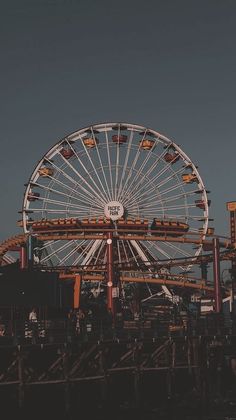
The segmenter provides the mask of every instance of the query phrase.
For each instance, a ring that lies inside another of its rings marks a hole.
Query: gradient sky
[[[210,194],[212,202],[210,212],[217,234],[228,234],[229,226],[226,201],[236,200],[235,179],[236,137],[235,133],[236,75],[236,0],[79,0],[1,0],[0,5],[0,73],[0,104],[1,138],[0,170],[1,210],[0,241],[21,231],[16,226],[23,200],[24,186],[38,161],[47,150],[68,133],[91,124],[108,121],[125,121],[151,127],[170,138],[182,147],[196,165]]]

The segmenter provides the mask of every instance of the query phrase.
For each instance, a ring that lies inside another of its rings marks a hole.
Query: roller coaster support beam
[[[120,281],[123,282],[147,283],[154,284],[162,284],[172,286],[183,287],[200,290],[203,290],[207,292],[213,296],[215,290],[211,287],[205,286],[205,282],[203,281],[200,283],[194,283],[186,281],[173,280],[156,278],[138,277],[121,275],[120,277]],[[84,274],[83,276],[83,280],[86,281],[104,281],[104,276],[102,275],[98,275]],[[71,274],[70,277],[71,279]]]
[[[108,232],[107,235],[107,308],[113,311],[114,311],[112,295],[113,283],[113,236],[112,232]]]
[[[33,264],[33,256],[32,241],[32,237],[30,234],[27,239],[27,250],[28,266],[30,268],[32,268]]]
[[[80,301],[81,285],[81,276],[77,274],[78,275],[75,275],[74,292],[74,309],[78,309],[80,305]]]
[[[21,245],[20,250],[20,269],[26,269],[27,267],[27,249],[25,245]]]
[[[227,202],[227,209],[230,213],[230,232],[231,242],[234,246],[235,248],[236,240],[236,203],[235,201],[233,202]],[[235,315],[236,308],[235,306],[236,286],[236,260],[235,255],[231,260],[231,269],[232,289],[232,311]]]
[[[207,280],[208,268],[208,263],[206,262],[202,262],[200,263],[201,273],[201,278],[205,280],[205,284],[207,284]]]
[[[214,239],[213,237],[213,265],[214,281],[214,285],[215,305],[215,310],[218,314],[219,313],[221,312],[222,302],[221,292],[220,279],[220,259],[219,244],[219,240],[216,236]]]
[[[74,309],[78,309],[80,307],[80,303],[81,285],[81,275],[79,274],[65,274],[61,273],[59,276],[59,277],[61,280],[65,280],[69,279],[69,280],[73,279],[74,281],[74,286],[73,301],[73,305]]]

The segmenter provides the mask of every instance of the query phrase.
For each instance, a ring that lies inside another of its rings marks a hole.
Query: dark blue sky
[[[102,121],[126,121],[150,127],[164,134],[180,145],[197,166],[212,199],[211,215],[215,220],[214,224],[218,233],[226,234],[228,230],[228,218],[225,202],[236,199],[235,182],[235,160],[236,144],[235,140],[236,68],[236,2],[232,0],[121,0],[117,1],[109,0],[9,0],[0,4],[0,30],[1,58],[0,99],[1,145],[0,165],[1,213],[0,241],[19,232],[15,225],[23,200],[24,186],[39,159],[53,144],[68,133],[85,126]]]

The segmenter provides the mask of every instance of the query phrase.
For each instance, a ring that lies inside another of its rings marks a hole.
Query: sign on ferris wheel
[[[111,201],[105,205],[104,213],[107,218],[109,218],[114,221],[120,219],[124,214],[124,208],[122,204],[117,201]]]

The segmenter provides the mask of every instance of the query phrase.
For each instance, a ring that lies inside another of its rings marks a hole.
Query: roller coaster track
[[[156,284],[165,284],[171,286],[206,290],[204,292],[213,293],[213,289],[205,285],[203,281],[198,282],[192,281],[187,278],[179,278],[176,275],[175,278],[154,278],[149,274],[149,278],[143,273],[132,271],[132,264],[122,264],[113,262],[115,267],[121,272],[121,281],[126,282],[146,282]],[[74,275],[77,273],[83,273],[83,280],[92,281],[104,281],[104,275],[93,274],[106,271],[106,265],[88,265],[80,268],[78,267],[51,267],[46,269],[60,272],[60,276],[61,278]],[[191,257],[183,259],[179,258],[170,260],[163,260],[149,263],[153,270],[163,267],[170,268],[174,266],[187,266],[190,264],[197,265],[209,263],[213,261],[213,254],[207,254],[195,257]],[[7,255],[7,252],[19,250],[21,246],[25,245],[29,234],[20,234],[9,238],[0,244],[0,265],[8,264],[12,262],[12,258]],[[81,237],[81,233],[56,232],[44,232],[43,234],[39,233],[37,235],[38,239],[43,240],[51,240],[66,239],[68,240]],[[229,243],[228,241],[224,244],[227,248],[220,252],[220,260],[231,260],[236,257],[236,249],[230,248]],[[102,240],[106,238],[106,234],[87,233],[83,232],[82,236],[94,236],[98,237]],[[183,241],[187,238],[167,238],[171,241]],[[163,240],[163,237],[153,238],[153,240]],[[205,241],[208,245],[213,243],[211,241]],[[45,269],[45,267],[38,266],[37,268]],[[144,236],[139,235],[143,241]],[[130,239],[129,235],[125,235],[126,237]]]
[[[119,233],[114,229],[108,229],[102,230],[97,228],[89,229],[91,228],[81,229],[59,229],[53,229],[53,231],[50,229],[47,230],[43,229],[33,233],[38,239],[43,241],[54,240],[79,240],[84,239],[103,240],[107,240],[107,232],[112,232],[116,238],[121,240],[154,241],[169,242],[188,243],[197,245],[212,246],[212,239],[203,239],[202,236],[195,232],[188,232],[183,236],[178,236],[176,235],[170,236],[170,234],[153,234],[153,231],[143,231],[139,229],[130,231],[119,229]],[[229,238],[223,237],[219,237],[220,241],[220,247],[224,248],[228,248],[232,245]]]
[[[38,232],[36,235],[39,240],[61,240],[90,239],[95,239],[106,240],[106,233],[100,233],[88,230],[81,232],[72,232],[71,230],[65,231],[58,230],[53,232],[48,231]],[[198,265],[213,262],[213,254],[206,254],[195,257],[171,259],[172,260],[159,260],[155,262],[149,262],[149,265],[155,268],[161,267],[188,266],[189,264]],[[117,236],[121,239],[132,240],[130,239],[145,240],[179,242],[190,242],[195,244],[200,242],[208,246],[212,246],[212,240],[197,240],[192,238],[180,237],[158,236],[151,236],[144,234],[140,235],[140,231],[139,234],[127,235],[129,234],[122,233]],[[10,251],[14,251],[26,243],[29,234],[20,234],[9,238],[0,244],[0,265],[4,263],[9,263],[10,260],[6,254]],[[231,260],[236,258],[236,249],[232,248],[232,244],[230,243],[228,238],[220,238],[220,246],[225,248],[220,253],[220,260]],[[94,267],[94,264],[90,266],[86,264],[83,268],[83,270],[94,271],[103,271],[106,269],[102,265]],[[114,262],[118,269],[122,270],[131,269],[134,267],[129,263],[119,263],[117,264]],[[78,267],[57,267],[55,266],[50,269],[63,271],[64,270],[79,271]]]
[[[16,249],[25,244],[27,239],[28,235],[24,234],[20,234],[9,238],[0,244],[0,265],[1,265],[5,262],[6,264],[8,260],[9,262],[9,258],[6,256],[7,252],[16,250]]]

